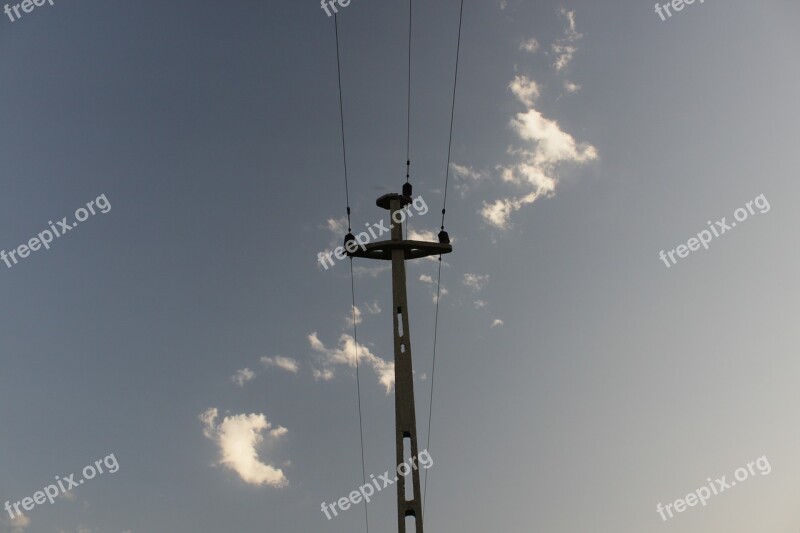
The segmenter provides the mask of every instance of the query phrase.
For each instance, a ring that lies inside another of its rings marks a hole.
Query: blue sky
[[[794,532],[800,527],[797,392],[798,210],[787,200],[798,197],[796,147],[800,5],[790,0],[696,2],[662,21],[651,2],[466,0],[447,209],[454,250],[444,261],[425,521],[429,532],[571,531]],[[0,503],[16,502],[112,453],[120,466],[13,520],[2,510],[1,533],[348,532],[364,530],[363,503],[329,521],[319,508],[358,489],[362,477],[347,261],[325,270],[316,263],[317,253],[340,244],[345,206],[333,22],[316,2],[99,2],[54,0],[13,21],[0,17],[0,250],[10,252],[104,194],[110,206],[10,267],[0,262],[0,424]],[[344,112],[354,229],[382,220],[375,198],[399,190],[405,178],[408,3],[354,0],[339,15]],[[438,231],[445,176],[459,1],[414,2],[412,39],[411,182],[430,210],[410,219],[416,236]],[[386,266],[355,260],[366,474],[394,468],[390,273]],[[419,260],[407,265],[420,447],[428,440],[436,261]],[[665,521],[656,509],[764,456],[772,469]],[[658,252],[673,250],[761,195],[770,205],[667,269]],[[387,488],[368,506],[372,531],[394,530],[395,494]]]

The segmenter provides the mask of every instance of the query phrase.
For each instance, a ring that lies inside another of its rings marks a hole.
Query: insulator
[[[405,183],[402,188],[402,192],[403,196],[411,197],[412,195],[412,191],[413,189],[411,184],[409,183]]]
[[[444,244],[450,244],[450,239],[448,234],[445,230],[441,230],[438,234],[439,243]]]

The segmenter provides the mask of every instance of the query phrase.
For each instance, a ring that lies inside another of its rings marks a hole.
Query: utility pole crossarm
[[[447,244],[423,241],[403,240],[401,241],[389,240],[365,244],[363,251],[360,247],[354,253],[346,252],[346,255],[353,257],[386,260],[392,260],[392,250],[403,250],[405,260],[422,258],[435,255],[443,255],[452,252],[452,244]]]
[[[380,241],[361,245],[352,252],[346,249],[346,255],[350,257],[384,260],[393,260],[392,250],[403,250],[405,260],[422,258],[435,255],[443,255],[452,252],[452,245],[448,242],[433,242],[402,239],[402,230],[403,220],[390,226],[392,238],[391,240]],[[394,215],[396,211],[402,212],[402,208],[413,202],[410,195],[392,193],[381,196],[376,202],[377,206],[390,211],[390,219],[394,222]]]

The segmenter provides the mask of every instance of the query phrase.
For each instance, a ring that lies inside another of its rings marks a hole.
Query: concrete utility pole
[[[349,256],[392,261],[392,271],[395,381],[396,450],[396,465],[405,462],[405,457],[418,457],[417,433],[412,366],[412,357],[407,300],[405,261],[453,252],[447,233],[443,230],[439,234],[439,243],[403,240],[403,225],[406,215],[405,207],[412,203],[410,183],[403,186],[403,194],[386,194],[377,199],[377,206],[390,211],[391,227],[391,240],[370,243],[352,252],[353,246],[347,247],[349,241],[355,242],[355,237],[349,233],[345,239],[345,246]],[[398,533],[406,533],[406,517],[415,516],[415,533],[424,533],[421,500],[419,470],[412,468],[408,475],[399,475],[397,487],[398,521]],[[406,488],[409,475],[411,479],[411,496],[406,498]]]

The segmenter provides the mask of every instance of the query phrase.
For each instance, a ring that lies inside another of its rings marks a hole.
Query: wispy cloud
[[[509,228],[511,215],[525,205],[533,203],[540,197],[553,195],[559,180],[558,169],[565,164],[583,164],[597,159],[598,153],[595,147],[590,144],[577,142],[572,135],[565,132],[557,121],[545,117],[534,105],[538,93],[538,86],[524,76],[517,76],[511,83],[510,87],[518,100],[527,107],[526,111],[518,113],[509,121],[510,128],[524,144],[518,147],[512,147],[511,152],[518,160],[513,164],[499,167],[501,181],[514,185],[528,191],[516,195],[484,203],[481,213],[485,221],[496,228],[505,229]]]
[[[230,378],[234,383],[240,387],[244,386],[246,382],[251,381],[255,376],[254,372],[248,368],[237,370],[235,374]]]
[[[409,229],[408,234],[408,240],[416,240],[432,242],[438,242],[438,235],[431,230],[426,230],[418,231],[414,229]]]
[[[311,348],[321,356],[322,369],[315,369],[315,378],[328,380],[334,377],[333,367],[337,365],[345,365],[355,369],[356,363],[356,349],[357,347],[358,362],[372,367],[380,382],[385,388],[388,395],[394,387],[394,363],[385,361],[371,352],[368,347],[354,341],[353,337],[347,334],[341,334],[338,347],[326,347],[320,340],[316,332],[312,332],[308,337]]]
[[[467,192],[477,184],[488,177],[487,174],[478,171],[469,166],[466,166],[451,162],[450,166],[451,174],[453,178],[453,186],[463,198]]]
[[[564,80],[564,87],[567,92],[573,94],[579,92],[582,87],[579,85],[569,81]]]
[[[499,327],[504,325],[504,323],[502,320],[498,319],[494,319],[490,327],[492,328]]]
[[[347,230],[347,218],[348,217],[344,216],[337,219],[331,218],[327,220],[326,224],[326,228],[330,231],[337,236],[341,235],[343,237]]]
[[[287,434],[288,430],[280,425],[274,429],[263,414],[241,414],[224,417],[220,423],[215,423],[219,415],[217,408],[210,408],[198,416],[205,426],[203,431],[204,435],[218,446],[220,453],[219,463],[237,474],[246,483],[253,485],[267,485],[281,488],[289,483],[282,470],[263,462],[258,458],[258,448],[265,440],[263,433],[267,433],[268,439],[275,440]]]
[[[370,314],[376,315],[381,313],[381,309],[377,301],[377,300],[372,303],[368,303],[364,304],[364,307],[366,311]]]
[[[462,281],[465,285],[476,291],[480,291],[485,285],[488,281],[490,276],[488,275],[480,275],[469,273],[464,273]]]
[[[475,171],[472,167],[460,165],[456,163],[451,163],[450,167],[453,172],[454,178],[462,180],[470,180],[477,181],[482,179],[485,177],[481,172]]]
[[[387,265],[380,266],[369,267],[359,266],[353,266],[353,272],[356,277],[364,277],[362,276],[376,277],[383,272],[388,271],[390,267]]]
[[[518,75],[509,83],[509,88],[518,100],[529,106],[533,106],[535,102],[540,96],[540,90],[536,82],[523,75]]]
[[[433,278],[429,275],[424,274],[420,276],[419,280],[427,284],[432,285],[437,285]],[[441,285],[439,288],[439,298],[443,297],[449,293],[445,286]],[[435,305],[438,301],[436,292],[432,292],[432,299]]]
[[[434,304],[438,303],[440,299],[448,294],[449,294],[449,292],[444,286],[440,286],[439,294],[433,293],[432,296],[432,300]]]
[[[567,24],[564,38],[558,40],[550,46],[556,57],[553,65],[558,72],[563,71],[569,64],[577,51],[577,47],[576,43],[582,39],[583,35],[576,30],[575,11],[570,11],[562,7],[559,11],[559,15],[566,20]]]
[[[540,46],[539,42],[535,38],[531,38],[523,41],[520,45],[520,49],[530,53],[534,53],[539,50]]]
[[[362,320],[362,314],[358,306],[352,307],[351,314],[347,314],[346,320],[350,328],[356,325],[361,324]]]
[[[335,376],[334,372],[330,369],[313,369],[313,376],[315,380],[319,380],[328,381],[332,380]]]
[[[565,163],[582,164],[594,160],[599,156],[595,147],[587,143],[579,143],[569,134],[563,131],[557,121],[543,117],[541,112],[534,108],[530,108],[526,112],[518,113],[511,123],[512,128],[521,140],[529,142],[533,147],[522,148],[516,152],[521,160],[515,164],[502,168],[502,180],[529,188],[529,192],[525,195],[500,199],[484,204],[482,215],[487,222],[500,229],[506,229],[509,224],[510,215],[525,205],[533,203],[540,197],[553,195],[558,181],[557,167]]]
[[[297,373],[299,370],[299,365],[296,360],[288,357],[280,356],[271,357],[267,356],[263,356],[260,360],[263,365],[267,367],[276,367],[292,373]]]
[[[19,514],[12,519],[8,520],[4,517],[0,515],[0,526],[9,526],[8,533],[24,533],[25,529],[29,527],[31,522],[30,518],[23,514]],[[0,531],[7,531],[3,527]]]

